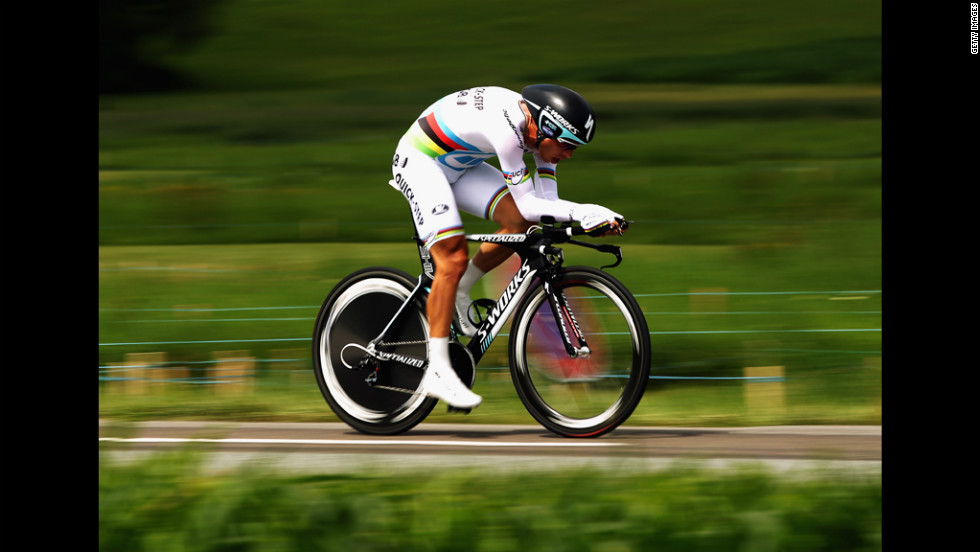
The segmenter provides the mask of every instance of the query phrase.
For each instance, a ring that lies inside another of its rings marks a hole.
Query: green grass
[[[137,464],[113,465],[100,453],[99,476],[99,544],[102,551],[213,551],[222,550],[281,551],[548,550],[802,550],[864,551],[881,549],[881,477],[858,477],[830,471],[786,479],[752,466],[729,472],[713,472],[678,464],[662,472],[643,473],[583,470],[557,470],[513,474],[454,470],[397,475],[384,473],[352,475],[288,475],[257,468],[218,472],[202,470],[203,455],[189,451],[157,454]]]

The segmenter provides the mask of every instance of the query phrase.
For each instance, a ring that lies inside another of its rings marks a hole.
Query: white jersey
[[[532,177],[524,162],[524,153],[532,153],[539,178],[555,180],[555,164],[545,162],[539,155],[525,144],[522,136],[526,123],[520,104],[522,98],[519,93],[504,88],[491,86],[467,89],[446,96],[427,108],[406,134],[416,148],[453,171],[460,171],[473,167],[496,155],[506,184],[518,185],[528,181]]]

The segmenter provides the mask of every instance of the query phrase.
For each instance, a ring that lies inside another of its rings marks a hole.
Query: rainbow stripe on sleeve
[[[527,181],[532,177],[525,166],[515,172],[508,172],[504,171],[503,174],[505,182],[511,185],[517,185]]]
[[[554,168],[538,168],[537,173],[539,177],[544,178],[551,180],[556,181],[556,173]]]

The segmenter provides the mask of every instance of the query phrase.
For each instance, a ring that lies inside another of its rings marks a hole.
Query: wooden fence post
[[[158,391],[149,382],[150,375],[160,368],[166,361],[166,353],[160,352],[150,352],[148,353],[128,353],[124,356],[126,369],[122,374],[121,387],[123,393],[133,395],[145,395],[152,391]]]
[[[214,389],[218,393],[249,393],[253,391],[255,371],[255,359],[245,350],[237,351],[217,351],[213,353],[216,362],[212,370],[211,378],[215,385]]]
[[[746,367],[743,371],[745,377],[754,379],[747,379],[743,385],[745,404],[750,414],[760,414],[764,415],[781,414],[785,411],[784,366],[766,366],[764,367]]]

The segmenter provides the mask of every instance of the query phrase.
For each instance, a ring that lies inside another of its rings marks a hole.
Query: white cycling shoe
[[[457,297],[455,304],[457,316],[462,333],[467,337],[471,337],[475,335],[476,331],[476,327],[470,322],[468,315],[470,300],[468,297],[462,299]]]
[[[469,410],[481,405],[482,397],[472,392],[460,379],[451,366],[431,365],[426,369],[420,388],[421,392],[427,396],[434,397],[444,401],[454,408]]]

